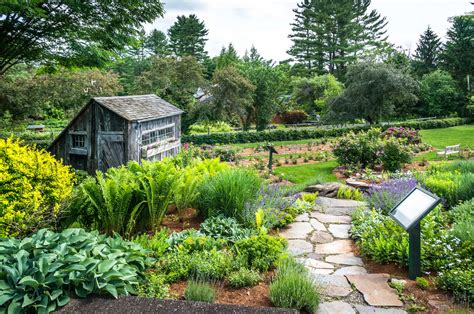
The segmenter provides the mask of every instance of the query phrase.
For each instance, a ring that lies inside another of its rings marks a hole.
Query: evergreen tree
[[[349,64],[353,63],[372,50],[378,49],[386,44],[386,29],[387,21],[375,10],[368,10],[372,0],[339,0],[335,1],[319,0],[304,0],[295,11],[295,21],[292,25],[292,33],[290,37],[294,43],[288,53],[294,56],[299,65],[304,67],[307,73],[322,73],[326,71],[339,77],[343,77]]]
[[[223,47],[221,50],[220,55],[215,58],[216,68],[217,69],[221,69],[228,66],[233,65],[239,61],[239,57],[232,43],[230,43],[227,48]]]
[[[294,42],[288,52],[296,61],[301,66],[301,70],[299,74],[309,76],[315,73],[320,73],[324,72],[323,57],[321,43],[321,38],[317,39],[312,28],[315,22],[313,9],[312,0],[303,0],[301,3],[297,4],[297,8],[292,10],[295,14],[295,21],[291,24],[293,33],[288,36]]]
[[[437,69],[439,60],[439,56],[441,51],[441,43],[440,39],[434,31],[428,26],[427,30],[421,35],[415,51],[413,63],[413,68],[415,73],[420,76],[420,77]]]
[[[161,31],[154,29],[146,38],[144,44],[145,47],[151,55],[152,54],[161,57],[169,56],[170,52],[169,53],[168,40],[166,34]]]
[[[471,83],[474,75],[474,14],[459,16],[452,18],[452,25],[447,34],[447,40],[442,57],[442,61],[445,68],[462,86],[465,91],[467,84],[467,75],[471,75]]]
[[[183,56],[193,56],[198,60],[202,62],[207,57],[207,53],[205,50],[205,46],[207,39],[208,31],[205,27],[204,22],[199,20],[196,15],[192,14],[187,17],[183,15],[178,17],[176,22],[172,25],[168,31],[169,45],[174,55],[182,57]]]

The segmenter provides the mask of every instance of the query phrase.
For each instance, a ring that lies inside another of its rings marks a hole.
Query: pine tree
[[[297,8],[292,10],[295,14],[295,21],[291,24],[293,33],[288,36],[294,43],[287,53],[294,57],[297,63],[301,65],[302,70],[299,74],[308,75],[312,75],[318,72],[324,72],[322,54],[317,53],[321,41],[317,39],[314,32],[310,27],[315,23],[312,2],[312,0],[303,0],[301,3],[297,4]]]
[[[452,18],[452,25],[447,34],[447,39],[442,57],[442,61],[445,68],[463,87],[465,90],[467,74],[471,76],[471,83],[474,75],[474,14],[459,16]]]
[[[169,45],[175,56],[193,56],[201,62],[207,57],[207,53],[205,50],[205,46],[207,39],[208,31],[205,27],[204,22],[199,20],[196,15],[192,14],[187,17],[183,15],[178,17],[176,22],[172,25],[168,31]]]
[[[415,73],[421,77],[426,74],[432,72],[436,70],[438,66],[441,49],[441,40],[433,30],[428,26],[427,30],[421,35],[415,51],[413,63],[413,68]]]
[[[304,67],[309,74],[328,72],[342,78],[346,70],[347,66],[371,51],[384,45],[386,41],[385,28],[388,22],[375,10],[368,10],[372,0],[338,0],[334,1],[320,0],[304,0],[295,11],[295,21],[292,25],[292,33],[290,37],[294,43],[288,53],[294,56],[299,65]]]
[[[144,44],[145,48],[147,49],[149,53],[155,55],[159,57],[164,57],[169,55],[170,53],[168,45],[168,40],[166,34],[161,31],[154,29],[146,38]]]
[[[233,65],[239,61],[239,57],[232,43],[230,43],[227,48],[223,47],[222,48],[220,54],[215,59],[216,69],[222,69],[228,66]]]

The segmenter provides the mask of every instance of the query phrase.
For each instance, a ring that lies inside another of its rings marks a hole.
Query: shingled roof
[[[182,114],[183,111],[167,102],[158,96],[152,94],[150,95],[128,96],[100,97],[95,97],[93,100],[127,120],[132,121],[160,118]]]

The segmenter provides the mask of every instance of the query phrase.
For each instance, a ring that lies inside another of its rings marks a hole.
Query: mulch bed
[[[201,302],[197,302],[170,300],[162,300],[150,298],[132,297],[123,297],[116,299],[101,297],[98,296],[85,299],[72,299],[70,303],[55,313],[82,313],[86,314],[95,313],[109,313],[114,314],[125,313],[129,313],[133,314],[138,313],[206,313],[237,313],[241,314],[252,313],[270,314],[275,313],[298,313],[297,311],[284,309],[264,307],[249,307],[240,305],[220,304],[210,304]]]

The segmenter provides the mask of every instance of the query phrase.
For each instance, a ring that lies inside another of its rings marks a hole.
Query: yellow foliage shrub
[[[11,237],[22,236],[32,232],[39,228],[46,227],[53,223],[58,216],[61,205],[72,192],[74,180],[74,176],[69,167],[58,161],[46,151],[23,145],[21,141],[10,139],[0,139],[0,237]]]

